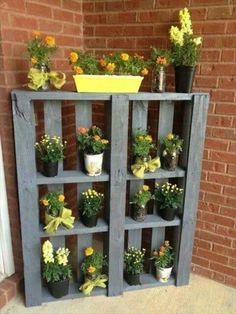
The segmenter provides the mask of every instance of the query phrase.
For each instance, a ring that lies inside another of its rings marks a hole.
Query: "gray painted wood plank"
[[[140,280],[141,284],[140,285],[130,286],[124,279],[124,291],[129,291],[143,289],[150,288],[167,286],[172,285],[174,285],[175,281],[174,277],[172,275],[170,278],[166,283],[159,282],[152,274],[141,274],[140,276]]]
[[[128,229],[128,247],[134,247],[138,249],[141,249],[142,237],[142,229],[138,229],[134,228],[136,229]]]
[[[78,285],[79,285],[83,282],[84,278],[83,274],[80,269],[81,263],[82,263],[85,256],[84,254],[84,250],[88,247],[92,246],[92,234],[84,234],[77,237],[77,260],[78,266],[77,275]]]
[[[151,215],[147,215],[144,221],[142,222],[138,222],[133,220],[132,218],[128,217],[125,218],[125,230],[130,230],[147,228],[166,227],[171,226],[175,226],[180,225],[180,219],[177,217],[175,217],[175,219],[171,221],[167,221],[163,219],[159,216],[155,214]]]
[[[25,100],[25,98],[18,95],[16,102],[13,98],[13,109],[14,129],[18,185],[18,193],[20,209],[23,258],[26,306],[35,306],[41,304],[41,269],[40,265],[41,261],[41,248],[38,231],[39,216],[38,203],[38,191],[36,183],[36,168],[34,144],[35,142],[35,121],[31,119],[34,117],[33,106],[30,102]]]
[[[151,251],[155,250],[153,249],[158,249],[163,243],[165,239],[165,228],[152,228],[152,236],[151,247]],[[177,217],[176,219],[175,217],[176,223],[180,223],[180,221]]]
[[[185,193],[184,208],[182,222],[182,230],[180,238],[179,257],[177,272],[177,280],[176,282],[178,286],[188,284],[190,273],[193,242],[196,219],[196,215],[198,202],[201,168],[206,125],[208,108],[208,96],[204,95],[195,95],[193,98],[192,119],[190,137],[188,161],[186,179]]]
[[[185,175],[185,170],[179,167],[177,167],[175,171],[169,171],[159,168],[156,172],[152,173],[145,173],[144,176],[144,180],[151,179],[166,179],[171,178],[184,177]],[[130,172],[128,172],[127,175],[127,180],[140,180],[140,178],[138,178],[135,176]]]
[[[124,241],[124,229],[125,213],[126,191],[127,156],[128,121],[128,111],[129,113],[128,97],[124,95],[112,95],[111,114],[111,141],[110,148],[111,152],[110,169],[110,213],[109,236],[109,266],[108,273],[109,277],[108,290],[108,295],[110,296],[122,294],[123,290],[123,263]]]

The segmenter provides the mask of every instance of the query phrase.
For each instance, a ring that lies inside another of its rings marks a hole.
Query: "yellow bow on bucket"
[[[81,291],[86,295],[90,295],[93,289],[96,287],[106,288],[106,284],[105,283],[108,279],[107,275],[103,274],[104,275],[99,275],[95,278],[97,279],[90,280],[92,279],[86,279],[85,283],[80,286],[79,290]]]
[[[28,79],[31,81],[27,84],[30,89],[37,90],[41,87],[48,81],[50,81],[50,84],[54,86],[57,89],[59,89],[65,84],[66,80],[66,75],[62,72],[53,71],[49,72],[43,72],[38,69],[34,68],[30,68],[29,72],[28,73]]]
[[[141,158],[137,158],[136,161],[136,163],[131,166],[132,173],[137,177],[143,179],[144,177],[144,173],[147,172],[155,172],[156,169],[160,168],[161,165],[159,156],[154,158],[147,161],[143,161]]]
[[[53,233],[56,232],[60,224],[63,224],[67,229],[71,229],[74,227],[73,222],[74,224],[75,217],[72,216],[72,212],[70,209],[64,208],[63,208],[59,216],[57,217],[52,216],[46,213],[45,214],[45,221],[46,225],[44,228],[45,232],[49,233]]]

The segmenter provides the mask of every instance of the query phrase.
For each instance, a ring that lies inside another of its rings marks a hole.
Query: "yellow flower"
[[[86,248],[84,252],[85,256],[89,256],[93,254],[94,251],[92,247],[87,247],[89,248]]]
[[[141,75],[145,76],[150,72],[146,69],[148,68],[144,68],[141,72]]]
[[[159,256],[163,256],[164,254],[161,250],[159,253]]]
[[[149,186],[147,185],[143,185],[143,191],[145,191],[145,192],[149,190]]]
[[[172,140],[174,139],[174,135],[172,133],[168,133],[166,137],[167,139],[171,141]]]
[[[194,38],[193,41],[195,44],[197,46],[202,44],[202,37],[196,37],[198,38]]]
[[[45,264],[50,263],[54,263],[53,248],[52,243],[48,240],[46,240],[43,244],[42,249],[43,255],[43,259]]]
[[[138,140],[142,141],[144,138],[144,137],[140,135],[139,137],[138,135]]]
[[[54,37],[50,36],[46,36],[45,40],[46,44],[50,47],[55,47],[56,44],[55,39]]]
[[[187,8],[185,8],[179,11],[179,19],[181,27],[181,29],[183,32],[188,34],[191,35],[193,34],[192,27],[191,18],[189,12]]]
[[[108,144],[110,142],[108,140],[104,139],[101,140],[102,144]]]
[[[178,30],[180,29],[176,26],[171,26],[170,31],[170,40],[173,44],[177,44],[181,46],[183,45],[184,39],[184,34],[183,30]]]
[[[37,38],[41,36],[41,33],[38,31],[33,31],[32,34],[35,38]]]
[[[100,59],[99,63],[101,66],[102,67],[106,67],[107,63],[104,59]]]
[[[165,242],[164,240],[164,245],[167,246],[169,246],[169,241],[167,239]]]
[[[44,199],[43,198],[42,203],[44,206],[48,206],[49,204],[48,200]]]
[[[151,143],[152,141],[152,137],[149,135],[148,134],[145,138],[145,140],[146,140]]]
[[[129,59],[129,55],[126,53],[121,53],[121,59],[124,61],[128,61]]]
[[[75,52],[71,52],[70,54],[70,58],[69,56],[71,62],[74,63],[78,60],[78,54]]]
[[[96,268],[92,266],[91,266],[87,269],[88,273],[94,273],[96,270]]]
[[[31,58],[31,63],[33,64],[37,64],[38,60],[37,62],[37,59],[34,57]]]
[[[60,194],[58,198],[59,202],[64,202],[65,198],[66,197],[62,194]]]
[[[93,135],[93,139],[96,141],[99,141],[101,139],[100,136],[96,135],[94,137]]]
[[[83,69],[81,67],[77,66],[73,68],[75,69],[73,70],[77,73],[75,74],[83,74]]]
[[[114,72],[115,68],[116,67],[114,63],[108,63],[106,67],[106,70],[111,73]]]

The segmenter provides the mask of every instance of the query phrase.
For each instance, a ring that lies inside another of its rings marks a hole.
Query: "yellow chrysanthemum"
[[[121,53],[121,59],[124,61],[128,61],[129,59],[129,55],[126,53]]]
[[[42,202],[42,203],[44,206],[48,206],[49,204],[49,203],[47,199],[43,199]]]
[[[168,133],[166,137],[168,140],[173,140],[174,136],[172,133]]]
[[[111,73],[114,72],[116,65],[113,63],[108,63],[106,67],[106,70]]]
[[[149,190],[149,186],[147,185],[143,185],[143,191],[145,191],[145,192]]]
[[[43,260],[45,264],[49,263],[53,263],[54,261],[53,251],[53,247],[50,241],[48,240],[46,240],[43,244],[42,248],[43,256]]]
[[[71,62],[74,63],[78,60],[79,57],[77,53],[75,52],[71,52],[69,57]]]
[[[77,66],[73,68],[75,69],[73,70],[77,73],[75,74],[83,74],[84,73],[82,68],[78,66]]]
[[[87,247],[89,248],[86,248],[84,254],[86,255],[84,256],[89,256],[93,254],[94,250],[92,247]]]
[[[104,59],[100,59],[99,63],[101,66],[102,67],[106,67],[107,63]]]
[[[182,30],[178,30],[180,29],[176,26],[171,26],[170,31],[170,41],[174,44],[179,44],[181,46],[183,45],[184,39],[184,34]]]
[[[34,57],[31,58],[31,63],[33,64],[37,64],[38,60],[37,62],[37,59]]]
[[[179,11],[179,19],[181,27],[181,31],[182,29],[183,33],[186,33],[191,35],[193,34],[192,27],[191,18],[189,12],[187,8],[183,8],[185,9]]]
[[[47,45],[47,46],[51,47],[55,47],[56,44],[55,39],[54,37],[50,36],[46,36],[45,41]]]
[[[147,135],[145,138],[145,140],[149,142],[150,144],[152,141],[152,136],[151,135]]]
[[[59,202],[64,202],[65,198],[66,197],[62,194],[60,194],[58,198]]]
[[[94,273],[96,270],[96,268],[92,266],[90,266],[87,270],[88,273]]]
[[[141,71],[141,75],[145,76],[148,75],[149,72],[147,68],[145,68]]]

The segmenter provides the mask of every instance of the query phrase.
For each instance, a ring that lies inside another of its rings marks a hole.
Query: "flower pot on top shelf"
[[[180,29],[176,26],[171,26],[170,33],[170,40],[172,44],[172,52],[173,64],[175,68],[175,88],[177,93],[191,93],[194,79],[196,65],[199,58],[200,46],[202,42],[202,37],[194,37],[193,35],[192,24],[190,14],[187,8],[182,9],[184,10],[180,10],[179,15]]]
[[[183,189],[177,187],[177,185],[168,182],[161,185],[157,184],[156,182],[156,187],[154,192],[154,196],[157,203],[158,210],[158,214],[165,220],[169,221],[174,220],[177,210],[180,206],[182,202],[182,199]]]
[[[63,159],[64,157],[64,151],[67,143],[65,140],[63,143],[61,137],[57,136],[52,136],[52,137],[46,134],[42,136],[40,142],[36,142],[35,145],[36,155],[39,160],[41,160],[42,165],[42,169],[41,170],[43,175],[49,177],[53,177],[57,175],[58,173],[58,161]]]
[[[134,247],[130,247],[125,251],[124,256],[125,269],[124,274],[126,280],[129,285],[139,285],[140,283],[140,275],[143,271],[145,255],[145,249],[140,250]]]
[[[149,190],[149,186],[147,185],[143,185],[142,187],[134,196],[131,203],[132,205],[132,218],[137,221],[140,222],[145,220],[147,210],[146,208],[148,201],[152,199],[152,196],[150,191]]]
[[[75,83],[77,92],[87,92],[110,93],[137,93],[139,89],[144,76],[148,74],[147,63],[142,56],[137,55],[131,56],[126,53],[116,53],[105,56],[101,59],[99,59],[94,55],[78,51],[71,51],[69,58],[69,62],[76,74],[73,76]]]

